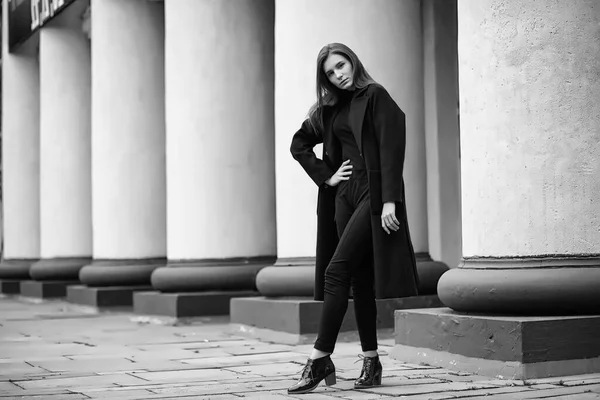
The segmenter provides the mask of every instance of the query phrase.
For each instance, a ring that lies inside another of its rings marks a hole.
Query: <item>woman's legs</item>
[[[372,241],[370,216],[369,197],[367,192],[362,198],[346,224],[342,217],[349,214],[347,209],[342,211],[339,207],[347,207],[352,205],[341,202],[336,202],[336,221],[343,232],[335,252],[326,271],[325,276],[324,300],[318,337],[314,347],[317,351],[328,354],[333,352],[339,331],[348,306],[348,297],[351,284],[353,288],[355,299],[359,304],[354,306],[359,308],[357,319],[363,350],[377,350],[376,327],[376,309],[373,288],[373,278],[372,263]],[[373,299],[368,299],[369,294]]]

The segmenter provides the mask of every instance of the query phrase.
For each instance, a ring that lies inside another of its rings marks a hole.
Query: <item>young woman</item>
[[[417,295],[418,281],[415,258],[407,223],[403,177],[402,179],[405,149],[405,116],[386,90],[372,79],[355,53],[342,43],[332,43],[322,48],[317,57],[317,100],[303,124],[293,137],[290,151],[319,188],[318,203],[315,299],[324,301],[317,339],[299,381],[287,390],[291,394],[312,392],[323,379],[327,385],[335,384],[335,367],[330,357],[333,352],[340,327],[348,306],[349,291],[352,290],[355,314],[363,355],[362,373],[353,386],[358,389],[381,385],[382,368],[377,351],[377,319],[376,298],[397,298]],[[324,143],[322,159],[317,158],[312,148],[319,143]]]

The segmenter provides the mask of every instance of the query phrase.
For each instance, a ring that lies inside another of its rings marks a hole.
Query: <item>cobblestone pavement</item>
[[[1,297],[0,302],[0,400],[11,399],[220,399],[374,399],[405,398],[413,400],[466,398],[493,400],[526,399],[579,400],[600,399],[600,374],[527,381],[509,381],[452,372],[439,368],[404,363],[386,357],[393,345],[393,340],[383,340],[380,348],[384,370],[384,381],[382,387],[360,391],[351,388],[361,366],[357,356],[360,348],[357,342],[339,344],[332,358],[336,366],[338,384],[329,388],[322,384],[311,394],[287,396],[286,388],[293,384],[304,364],[312,345],[283,345],[262,342],[236,335],[226,318],[199,319],[186,322],[146,317],[127,312],[99,313],[94,309],[78,307],[62,301],[35,301],[31,299]]]

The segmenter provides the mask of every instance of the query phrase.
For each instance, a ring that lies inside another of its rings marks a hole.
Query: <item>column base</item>
[[[38,261],[38,259],[7,259],[0,262],[0,279],[11,279],[26,280],[31,279],[29,274],[29,270],[32,264]]]
[[[148,291],[152,290],[152,286],[98,287],[89,287],[81,285],[75,285],[67,287],[67,301],[71,303],[101,308],[120,307],[133,307],[133,293],[139,291]]]
[[[261,295],[271,297],[283,296],[292,297],[314,297],[315,273],[315,257],[304,257],[302,258],[280,258],[271,266],[267,266],[259,271],[256,276],[256,286]]]
[[[76,281],[21,281],[20,286],[20,293],[22,296],[42,299],[55,298],[62,298],[66,296],[68,286],[80,283]]]
[[[166,258],[152,258],[150,259],[131,259],[93,260],[90,264],[83,267],[79,273],[79,278],[82,284],[92,287],[134,286],[139,285],[146,286],[150,285],[150,278],[154,270],[165,265],[167,261]]]
[[[187,260],[183,261],[169,260],[167,267],[159,268],[152,273],[151,280],[152,286],[156,289],[166,293],[185,292],[236,291],[256,291],[256,275],[264,266],[273,265],[275,258],[270,256],[261,257],[199,260]]]
[[[256,286],[262,296],[275,297],[281,296],[286,297],[314,297],[315,271],[315,259],[307,257],[305,258],[280,258],[274,265],[265,267],[259,271],[256,277]],[[428,253],[418,253],[416,256],[419,279],[418,295],[433,295],[437,294],[437,286],[441,276],[449,270],[448,266],[442,262],[432,260]]]
[[[532,258],[488,258],[464,260],[460,268],[454,268],[443,275],[438,282],[438,294],[444,305],[461,312],[473,312],[493,314],[520,315],[547,315],[596,314],[600,313],[600,257],[560,257]]]
[[[435,309],[401,310],[395,312],[396,329],[395,334],[395,345],[390,357],[408,363],[423,363],[453,370],[506,379],[529,379],[593,373],[600,373],[600,342],[597,335],[600,330],[600,316],[524,317],[490,316],[458,313],[448,308],[433,308]]]
[[[323,302],[312,300],[312,298],[276,298],[257,297],[253,298],[235,298],[231,300],[231,324],[237,324],[236,334],[247,334],[256,338],[282,343],[288,343],[292,342],[301,343],[314,337],[318,331]],[[441,303],[436,295],[377,300],[378,317],[377,326],[378,330],[394,329],[394,310],[412,308],[440,307]],[[340,332],[352,332],[357,331],[352,300],[350,301]]]
[[[138,292],[133,294],[133,304],[134,312],[138,314],[168,316],[176,318],[210,316],[229,315],[230,311],[230,302],[232,298],[239,297],[248,297],[257,296],[259,292],[251,291],[217,291],[193,293],[164,293],[153,291],[148,292]]]
[[[13,279],[14,280],[8,279],[1,279],[0,282],[0,294],[19,294],[20,292],[20,286],[21,280]]]
[[[415,255],[417,263],[417,271],[419,279],[418,294],[422,296],[425,295],[436,295],[438,283],[442,275],[449,270],[448,266],[444,263],[439,261],[434,261],[428,253],[418,253]]]
[[[71,280],[78,280],[78,275],[81,268],[92,261],[91,257],[75,258],[68,258],[55,258],[41,259],[31,265],[29,273],[33,280],[44,281]]]

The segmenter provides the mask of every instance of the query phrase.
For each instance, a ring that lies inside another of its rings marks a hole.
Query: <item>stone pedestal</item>
[[[72,285],[67,287],[67,300],[72,303],[77,304],[101,308],[131,308],[133,305],[133,299],[134,293],[142,291],[148,291],[152,290],[152,286],[124,286],[90,287],[79,285]]]
[[[536,317],[520,316],[496,316],[457,312],[447,308],[434,308],[426,310],[396,311],[396,322],[395,345],[390,357],[410,363],[423,363],[453,370],[508,379],[526,379],[594,373],[600,369],[600,342],[597,338],[597,333],[600,329],[600,316],[540,316]]]
[[[240,334],[272,342],[296,344],[314,341],[318,331],[323,302],[306,298],[284,297],[272,298],[262,297],[254,298],[236,298],[231,300],[231,323],[236,334]],[[440,307],[441,303],[436,295],[419,296],[396,299],[377,300],[378,315],[377,328],[381,335],[394,328],[394,310],[413,308]],[[357,334],[357,329],[352,301],[350,300],[347,312],[343,321],[340,332],[346,334]]]
[[[263,298],[243,298],[232,300],[231,307],[231,322],[242,326],[241,332],[251,331],[254,336],[270,340],[299,342],[313,338],[317,331],[322,306],[322,302],[313,300],[314,276],[314,259],[306,258],[297,259],[279,259],[275,265],[262,268],[256,277],[256,285]],[[380,323],[378,329],[388,329],[393,327],[394,313],[395,309],[438,307],[442,304],[436,294],[436,287],[439,279],[448,269],[445,264],[431,260],[426,254],[417,254],[417,266],[420,279],[419,296],[401,299],[377,300],[378,316]],[[352,308],[350,303],[342,330],[348,332],[356,330]]]
[[[137,314],[152,315],[160,315],[178,318],[206,316],[230,315],[230,304],[233,299],[240,297],[245,298],[258,295],[256,291],[242,291],[228,290],[226,291],[209,291],[186,293],[138,292],[134,294],[134,310]]]
[[[8,295],[15,294],[19,294],[20,292],[20,286],[21,280],[13,279],[3,279],[1,280],[0,281],[0,294],[4,294]]]
[[[77,280],[80,268],[91,261],[92,247],[91,190],[91,77],[90,45],[88,37],[81,30],[81,17],[90,2],[85,0],[72,4],[40,31],[39,57],[40,61],[40,242],[42,259],[31,266],[30,275],[34,280]]]
[[[71,280],[65,281],[59,280],[35,281],[32,280],[28,281],[20,281],[20,295],[27,297],[42,299],[57,298],[64,298],[67,294],[67,287],[71,285],[76,285],[79,281]]]
[[[257,271],[266,265],[272,265],[275,252],[275,219],[273,111],[273,34],[274,12],[272,1],[254,0],[216,2],[182,0],[165,3],[166,99],[167,249],[168,265],[154,271],[151,278],[153,287],[161,292],[146,296],[135,294],[135,311],[146,313],[171,313],[183,316],[228,312],[230,297],[239,295],[256,294],[254,281]],[[149,296],[153,301],[137,301]]]
[[[149,286],[151,273],[157,267],[166,264],[166,194],[165,155],[164,8],[163,2],[103,0],[91,2],[92,106],[91,124],[92,182],[93,259],[79,271],[79,280],[91,289],[85,295],[81,294],[83,288],[69,292],[69,300],[79,303],[83,299],[96,299],[101,304],[98,287],[124,286],[123,290],[132,295],[131,285]],[[101,293],[116,293],[109,290]]]
[[[39,64],[37,60],[35,36],[12,53],[8,53],[8,0],[3,0],[2,25],[2,118],[0,131],[2,132],[2,214],[3,259],[0,265],[0,279],[29,279],[29,266],[40,258],[40,184],[39,180],[40,170],[39,158],[40,134],[40,96]]]
[[[483,373],[524,378],[600,372],[600,363],[597,334],[600,310],[600,184],[598,173],[600,121],[589,116],[600,114],[600,79],[589,71],[600,69],[596,40],[600,14],[592,2],[557,1],[549,3],[520,3],[497,0],[460,2],[458,7],[461,120],[462,203],[463,209],[463,261],[460,266],[444,274],[438,284],[439,298],[454,311],[444,311],[432,319],[431,311],[409,311],[398,313],[396,332],[398,350],[393,353],[400,359],[411,353],[413,361],[432,362],[431,357],[447,362],[448,368],[461,369],[465,363],[477,363]],[[450,340],[448,334],[468,338],[474,349],[468,351]],[[491,335],[488,326],[506,327],[507,336]],[[507,356],[504,350],[515,347],[515,351]],[[406,350],[406,346],[415,346],[412,352]]]

